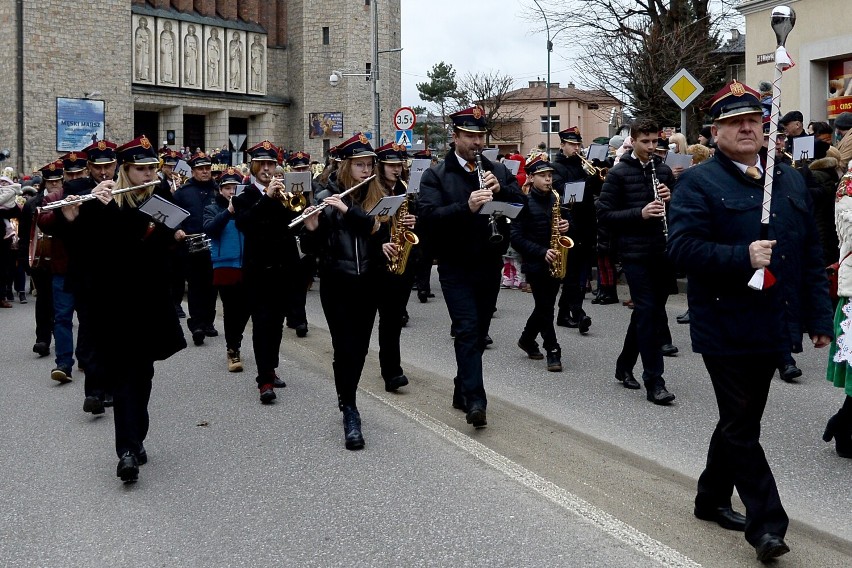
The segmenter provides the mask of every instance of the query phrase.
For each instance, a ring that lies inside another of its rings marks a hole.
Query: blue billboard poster
[[[101,100],[63,98],[57,97],[56,102],[56,150],[60,152],[79,151],[95,141],[104,139],[105,103]]]
[[[308,121],[309,123],[309,138],[343,138],[343,116],[341,112],[322,112],[320,113],[309,113]]]

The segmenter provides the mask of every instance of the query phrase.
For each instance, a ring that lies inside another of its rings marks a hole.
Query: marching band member
[[[178,249],[183,256],[182,263],[185,269],[187,285],[187,299],[189,315],[187,325],[196,346],[202,345],[206,337],[217,337],[218,333],[214,326],[216,310],[216,293],[212,283],[212,263],[209,251],[202,251],[189,254],[185,247]],[[188,163],[192,170],[192,178],[173,194],[173,202],[191,213],[181,224],[181,229],[187,234],[200,234],[203,230],[203,216],[205,207],[213,203],[218,192],[215,180],[212,179],[212,163],[210,157],[203,152],[198,152],[189,159]]]
[[[541,334],[547,357],[547,370],[555,372],[562,372],[561,350],[554,327],[554,307],[561,281],[550,274],[551,268],[559,259],[560,252],[551,246],[553,242],[554,207],[558,207],[559,198],[555,196],[552,182],[553,168],[543,155],[538,155],[525,165],[527,181],[531,186],[526,206],[512,225],[512,246],[522,255],[522,269],[532,290],[535,305],[518,342],[518,346],[525,351],[530,359],[539,360],[544,358],[535,339]],[[558,234],[566,234],[569,228],[569,221],[560,217],[557,227]]]
[[[386,266],[373,272],[376,282],[376,288],[379,292],[378,304],[379,326],[378,336],[379,342],[379,359],[386,392],[394,392],[409,382],[401,366],[400,341],[402,328],[408,320],[406,308],[414,279],[411,264],[407,264],[406,269],[402,274],[391,274]],[[389,143],[377,149],[377,174],[371,183],[371,190],[375,185],[375,193],[388,196],[406,195],[407,187],[402,178],[406,157],[404,148],[394,143]],[[387,232],[392,235],[396,231],[413,230],[416,220],[411,207],[410,199],[402,213],[407,212],[402,220],[398,218],[399,212],[387,221]],[[399,255],[396,244],[391,244],[391,256]],[[384,264],[383,259],[379,258],[380,264]]]
[[[438,274],[455,334],[454,342],[457,370],[452,406],[466,412],[466,421],[477,429],[487,425],[486,412],[487,403],[482,370],[482,360],[491,319],[499,292],[504,246],[490,242],[489,216],[478,214],[483,205],[492,200],[523,203],[525,199],[514,177],[504,165],[482,158],[483,172],[477,174],[475,158],[485,145],[486,119],[483,108],[476,106],[450,115],[453,125],[453,151],[442,164],[426,170],[421,180],[419,203],[420,217],[438,259]]]
[[[375,261],[382,246],[381,222],[367,214],[368,210],[382,198],[383,194],[376,186],[366,185],[341,198],[339,194],[367,180],[373,173],[375,153],[364,135],[359,133],[338,146],[337,151],[342,161],[338,169],[336,183],[331,183],[328,192],[318,195],[318,200],[328,204],[321,212],[306,219],[302,241],[309,249],[318,251],[321,301],[331,336],[334,353],[333,369],[339,408],[343,414],[345,449],[356,450],[364,447],[360,416],[356,403],[356,393],[369,347],[370,338],[377,310],[377,292],[374,288],[373,271],[385,269]]]
[[[118,457],[117,476],[125,482],[134,482],[138,479],[139,466],[148,462],[144,443],[149,427],[148,405],[154,372],[154,362],[164,360],[185,347],[186,342],[171,301],[167,267],[168,252],[184,234],[155,221],[137,208],[154,192],[152,186],[113,196],[112,190],[131,187],[157,180],[158,157],[149,140],[142,136],[116,149],[122,162],[117,181],[108,180],[98,184],[92,192],[98,199],[59,209],[75,242],[84,244],[75,251],[80,280],[76,293],[89,310],[96,359],[108,379],[114,399],[115,425],[115,446]]]
[[[223,320],[229,372],[242,372],[243,366],[240,351],[243,334],[249,318],[248,295],[243,284],[242,271],[244,244],[244,236],[236,227],[235,210],[232,200],[237,185],[242,184],[242,175],[234,168],[230,167],[223,171],[218,180],[219,192],[214,203],[207,206],[204,211],[203,231],[211,240],[211,255],[213,270],[213,284],[222,302]]]
[[[243,257],[243,274],[252,322],[252,341],[258,372],[256,379],[262,404],[269,404],[278,397],[273,389],[286,387],[286,383],[275,373],[279,363],[279,351],[283,333],[284,320],[290,300],[286,293],[276,292],[292,276],[298,265],[299,257],[295,237],[286,225],[297,215],[284,205],[285,187],[283,181],[273,178],[280,150],[269,141],[262,141],[248,150],[251,160],[251,172],[255,180],[232,200],[236,215],[236,226],[245,235],[245,247]]]
[[[288,294],[291,300],[287,316],[287,327],[294,329],[298,338],[305,337],[308,332],[307,317],[305,309],[308,288],[312,282],[316,269],[316,258],[312,255],[305,254],[300,260],[298,273],[288,278],[288,283],[292,285]],[[292,172],[310,172],[310,153],[299,151],[290,154],[287,161]],[[303,192],[307,204],[313,203],[315,194],[323,189],[311,178],[311,188],[306,188]]]
[[[168,150],[160,155],[161,164],[159,175],[161,182],[155,189],[155,193],[168,200],[173,202],[173,194],[183,185],[181,176],[174,170],[182,157],[176,150]]]

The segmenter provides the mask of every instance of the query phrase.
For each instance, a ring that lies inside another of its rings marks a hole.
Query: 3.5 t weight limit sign
[[[414,111],[409,107],[402,107],[395,112],[394,117],[394,122],[396,130],[410,130],[416,125],[416,117]]]

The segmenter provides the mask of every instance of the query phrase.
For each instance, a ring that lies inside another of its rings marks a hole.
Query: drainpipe
[[[23,0],[16,0],[17,36],[17,81],[18,85],[17,102],[17,122],[18,126],[17,139],[17,171],[23,173],[24,164],[23,162],[24,140],[24,41]]]

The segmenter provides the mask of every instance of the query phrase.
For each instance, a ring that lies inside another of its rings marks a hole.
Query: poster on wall
[[[320,138],[343,138],[343,123],[342,112],[322,112],[320,113],[309,113],[309,139]]]
[[[79,151],[95,141],[104,139],[105,105],[104,100],[66,98],[56,97],[56,151],[61,152]]]
[[[827,108],[828,112],[828,118],[833,119],[843,112],[852,111],[852,59],[829,62],[829,72]]]

